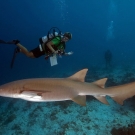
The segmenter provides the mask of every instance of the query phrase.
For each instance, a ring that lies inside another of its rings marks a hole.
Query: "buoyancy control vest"
[[[61,40],[62,34],[60,30],[56,27],[52,27],[48,32],[48,34],[46,36],[39,38],[40,46],[39,44],[40,51],[44,51],[46,55],[47,54],[48,54],[52,53],[48,47],[47,48],[47,43],[54,39],[55,38],[60,41],[60,43],[56,46],[52,47],[55,49],[53,50],[57,50],[57,47],[62,43],[63,43],[64,49],[65,47],[65,43],[64,42],[61,42]],[[56,32],[57,29],[58,32]],[[58,37],[60,38],[57,38]]]

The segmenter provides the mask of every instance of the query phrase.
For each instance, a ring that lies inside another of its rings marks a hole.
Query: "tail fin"
[[[111,95],[110,95],[112,99],[121,105],[123,105],[124,100],[128,99],[129,98],[134,96],[135,94],[135,82],[131,82],[133,83],[130,83],[118,86],[110,87],[109,86],[108,91],[110,89],[111,91]]]

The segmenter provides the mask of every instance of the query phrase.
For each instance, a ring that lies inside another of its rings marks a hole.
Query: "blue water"
[[[118,66],[124,68],[124,70],[121,69],[121,75],[119,78],[124,76],[124,73],[135,66],[135,28],[135,0],[126,1],[128,0],[108,0],[104,1],[92,0],[73,0],[75,1],[67,0],[25,0],[21,1],[17,0],[5,0],[7,1],[0,0],[0,39],[8,41],[14,39],[19,39],[24,46],[30,50],[38,46],[39,42],[38,39],[47,34],[49,29],[54,26],[58,27],[63,33],[68,31],[72,33],[73,37],[67,44],[66,49],[67,52],[72,51],[75,53],[71,56],[63,56],[62,59],[58,57],[58,65],[51,68],[49,60],[44,60],[44,56],[37,59],[32,59],[28,58],[22,54],[17,54],[13,69],[10,69],[10,64],[15,46],[13,45],[8,45],[0,44],[0,84],[6,83],[15,80],[27,78],[50,77],[67,77],[84,68],[91,69],[88,73],[87,79],[91,81],[104,77],[108,77],[109,71],[105,72],[105,63],[104,54],[107,49],[111,50],[112,54],[112,64],[115,71],[112,77],[116,77],[115,72],[119,70]],[[56,132],[53,127],[51,128],[43,127],[45,130],[40,130],[30,131],[32,127],[24,129],[20,127],[16,132],[11,132],[11,122],[8,122],[4,119],[10,117],[10,115],[5,113],[11,110],[14,115],[17,115],[13,118],[22,117],[15,113],[13,108],[22,109],[19,105],[23,104],[23,107],[28,104],[31,106],[40,106],[41,111],[44,104],[49,111],[52,110],[48,107],[59,106],[59,104],[40,103],[29,103],[22,100],[15,100],[2,98],[0,103],[1,107],[1,118],[0,131],[2,135],[20,135],[24,134],[33,135],[42,135],[46,134],[49,135],[53,134],[64,135],[75,134],[75,132],[70,132],[70,128],[72,128],[69,123],[66,123],[66,131],[62,133],[59,131],[64,128],[58,124],[60,129]],[[77,133],[81,135],[86,134],[94,134],[101,135],[99,133],[94,132],[92,128],[85,128]],[[34,112],[30,107],[31,110],[27,111],[22,111],[23,115]],[[25,122],[29,121],[28,117],[26,117],[26,121],[21,119],[25,126],[29,126]],[[77,105],[71,102],[70,107],[76,108]],[[33,125],[40,125],[38,120],[36,120]],[[45,120],[40,119],[40,122],[47,124]],[[58,116],[54,123],[60,122]],[[94,75],[95,71],[100,71],[99,74]],[[14,118],[15,124],[19,124],[19,122]],[[50,115],[45,112],[40,111],[46,115]],[[114,127],[114,125],[110,125],[110,129]],[[77,111],[74,108],[74,115]],[[53,125],[53,121],[48,121]],[[103,134],[108,134],[103,130]],[[62,117],[66,118],[64,113]],[[87,117],[88,113],[83,117]],[[72,122],[75,124],[77,120]],[[80,127],[74,126],[77,128],[82,128]],[[132,117],[128,118],[132,120]],[[118,84],[123,82],[119,82]],[[83,110],[85,112],[84,107]]]

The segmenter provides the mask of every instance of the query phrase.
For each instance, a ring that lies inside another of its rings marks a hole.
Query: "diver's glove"
[[[53,54],[54,55],[58,54],[58,51],[54,51]]]
[[[72,55],[74,53],[72,51],[67,53],[68,55]]]

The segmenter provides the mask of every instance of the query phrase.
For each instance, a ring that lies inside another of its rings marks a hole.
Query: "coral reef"
[[[130,124],[126,127],[121,127],[117,129],[118,128],[114,128],[111,130],[111,134],[114,135],[135,135],[135,123],[131,124]]]

